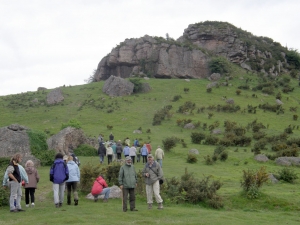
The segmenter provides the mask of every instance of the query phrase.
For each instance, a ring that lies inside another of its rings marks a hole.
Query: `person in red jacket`
[[[94,197],[94,201],[97,202],[98,200],[98,195],[104,195],[103,203],[104,202],[108,202],[109,195],[110,193],[110,189],[107,184],[103,177],[103,176],[100,175],[94,182],[93,186],[92,187],[91,193]]]

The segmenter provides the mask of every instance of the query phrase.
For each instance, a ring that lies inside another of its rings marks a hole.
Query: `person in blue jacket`
[[[143,160],[143,164],[147,163],[147,160],[148,150],[146,146],[146,144],[144,144],[140,151],[141,151],[141,153]]]
[[[78,166],[73,160],[73,156],[69,156],[68,158],[67,165],[69,172],[69,178],[66,182],[67,190],[67,204],[70,205],[71,205],[71,193],[73,190],[74,200],[74,204],[75,206],[78,205],[78,196],[77,187],[78,183],[80,180],[80,171]]]
[[[69,179],[69,172],[68,168],[63,159],[63,157],[62,153],[57,153],[55,157],[54,163],[50,169],[50,179],[53,183],[54,200],[55,206],[56,208],[61,207],[64,199],[65,181]]]
[[[123,150],[124,157],[126,158],[128,155],[129,157],[130,149],[128,144],[125,144],[125,146]]]

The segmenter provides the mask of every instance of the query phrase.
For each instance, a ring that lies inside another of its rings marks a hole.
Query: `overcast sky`
[[[208,20],[228,22],[255,35],[269,37],[287,47],[300,50],[300,0],[203,0],[79,0],[0,0],[0,96],[30,91],[36,91],[38,87],[45,87],[50,89],[64,85],[75,85],[84,84],[103,57],[107,55],[114,47],[127,38],[138,38],[145,35],[165,37],[167,32],[174,40],[181,36],[188,25]]]

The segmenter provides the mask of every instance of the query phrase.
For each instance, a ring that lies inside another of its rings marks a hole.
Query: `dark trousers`
[[[114,155],[107,155],[108,161],[108,163],[109,165],[112,161],[112,156]]]
[[[135,162],[135,156],[131,156],[132,161],[133,165]]]
[[[133,188],[125,188],[121,189],[123,190],[123,211],[126,211],[127,210],[127,206],[128,196],[129,194],[129,198],[130,210],[133,210],[135,207],[135,189]]]
[[[71,203],[71,192],[73,191],[74,196],[74,200],[78,200],[77,186],[77,182],[66,182],[67,190],[67,202],[70,203]]]
[[[143,163],[147,163],[147,156],[142,156],[143,160]]]
[[[34,203],[35,199],[34,192],[35,194],[35,188],[25,188],[25,202],[27,206],[29,203],[29,194],[30,196],[31,203]]]
[[[121,158],[121,153],[117,153],[117,159],[120,160]]]

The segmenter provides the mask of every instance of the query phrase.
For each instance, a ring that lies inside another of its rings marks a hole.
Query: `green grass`
[[[235,70],[234,77],[229,86],[214,87],[211,94],[206,92],[207,80],[173,80],[149,79],[149,83],[152,88],[151,92],[142,94],[122,97],[110,97],[102,93],[103,82],[62,88],[65,98],[64,102],[54,106],[39,105],[29,106],[31,100],[37,97],[41,102],[50,90],[44,92],[32,92],[15,95],[0,97],[0,127],[6,126],[17,123],[32,129],[48,132],[48,136],[55,134],[60,131],[62,123],[67,123],[71,118],[80,121],[83,130],[87,136],[97,137],[101,132],[106,140],[112,131],[116,140],[123,140],[128,136],[132,141],[136,138],[140,138],[140,144],[144,141],[150,141],[154,150],[167,137],[175,136],[185,141],[187,148],[183,148],[180,143],[167,154],[162,166],[166,178],[179,177],[184,174],[185,168],[200,179],[204,176],[210,176],[214,179],[220,179],[223,185],[217,193],[224,199],[224,208],[219,210],[210,209],[202,204],[197,205],[183,204],[176,205],[165,198],[165,209],[161,211],[155,209],[148,211],[145,196],[138,196],[136,205],[139,211],[123,213],[121,209],[121,200],[117,199],[111,200],[107,205],[101,202],[95,203],[87,199],[81,194],[78,207],[65,205],[59,209],[54,208],[52,193],[52,185],[48,178],[49,167],[40,167],[41,180],[36,193],[38,201],[35,208],[29,209],[24,213],[10,214],[8,207],[0,208],[1,219],[0,224],[64,224],[68,223],[77,224],[121,224],[268,224],[299,224],[299,179],[293,184],[281,182],[274,184],[269,183],[262,186],[260,198],[252,201],[244,197],[240,185],[243,170],[258,169],[262,166],[266,167],[267,172],[274,173],[283,167],[276,166],[273,161],[262,163],[255,162],[251,151],[254,141],[251,146],[245,147],[230,147],[226,149],[229,154],[227,161],[223,162],[219,161],[211,166],[205,164],[204,156],[212,154],[216,146],[192,144],[190,136],[192,132],[202,132],[209,134],[209,130],[203,131],[201,126],[195,130],[187,130],[177,126],[176,121],[180,119],[189,119],[210,125],[216,121],[220,123],[219,129],[224,130],[224,120],[234,121],[239,125],[244,127],[255,120],[269,127],[264,131],[269,135],[279,135],[290,125],[295,127],[289,138],[294,137],[298,138],[300,132],[297,128],[299,122],[293,120],[293,115],[299,112],[290,112],[290,107],[298,107],[300,100],[300,91],[297,80],[292,80],[291,86],[295,87],[294,91],[288,94],[282,93],[282,101],[285,114],[278,114],[258,109],[256,114],[243,113],[239,111],[235,113],[228,113],[205,110],[198,114],[196,109],[190,114],[178,114],[177,109],[187,101],[195,102],[196,108],[221,105],[226,104],[222,97],[233,98],[236,104],[243,109],[248,105],[257,106],[264,103],[275,104],[275,95],[268,95],[243,89],[240,95],[236,95],[237,86],[244,84],[247,77],[253,78],[249,86],[257,85],[258,78],[253,75],[243,73],[239,70]],[[166,105],[172,105],[172,117],[165,119],[160,126],[152,126],[152,120],[156,112]],[[194,164],[186,163],[188,150],[193,148],[199,149],[198,162]],[[80,157],[82,165],[90,161],[97,164],[100,160],[96,157]],[[143,134],[133,134],[133,131],[141,127]],[[183,96],[179,101],[171,102],[176,95]],[[142,170],[142,164],[136,164],[136,171]],[[269,144],[268,149],[261,152],[272,154]],[[208,120],[208,112],[215,114]],[[113,126],[112,130],[107,130],[107,125]],[[247,136],[252,136],[252,131],[248,130]],[[294,167],[295,172],[299,173],[299,167]],[[184,88],[189,88],[188,92],[184,94]],[[257,94],[257,99],[251,96]],[[146,134],[147,129],[152,131]],[[113,112],[108,113],[111,108]],[[15,106],[11,107],[13,102]]]

